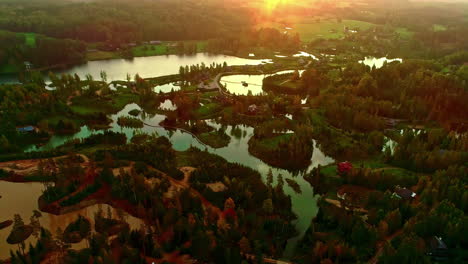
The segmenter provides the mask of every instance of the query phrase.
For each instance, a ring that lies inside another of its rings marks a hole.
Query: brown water
[[[14,214],[19,214],[25,223],[29,225],[33,210],[38,210],[38,199],[44,189],[43,183],[13,183],[0,181],[0,194],[3,198],[0,198],[0,213],[1,211],[0,221],[13,220]],[[101,208],[106,216],[109,208],[113,216],[117,220],[117,210],[108,205],[98,204],[84,209],[58,216],[41,212],[43,216],[39,218],[41,226],[50,230],[54,235],[59,227],[62,231],[80,215],[91,219],[94,227],[94,216]],[[7,259],[10,255],[10,250],[17,250],[19,245],[11,245],[5,242],[12,229],[12,225],[10,227],[0,230],[0,259]],[[125,219],[132,229],[137,229],[142,225],[144,221],[126,214]],[[76,249],[82,248],[87,244],[84,240],[78,244],[72,246]],[[34,244],[36,241],[36,237],[32,236],[25,241],[26,245],[30,243]]]

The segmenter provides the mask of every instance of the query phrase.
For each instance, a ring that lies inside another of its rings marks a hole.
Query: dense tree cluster
[[[231,52],[235,54],[240,51],[258,47],[262,47],[274,50],[279,50],[287,52],[295,52],[300,48],[301,42],[300,38],[298,34],[292,35],[284,34],[277,29],[271,28],[261,28],[263,29],[242,32],[238,35],[232,34],[225,36],[221,39],[213,39],[208,42],[208,50],[215,52]]]
[[[118,46],[122,44],[138,41],[161,40],[189,40],[213,38],[227,32],[235,31],[248,25],[249,21],[245,16],[245,12],[241,8],[228,9],[224,7],[222,3],[206,2],[201,4],[197,1],[142,1],[138,2],[128,1],[110,1],[57,3],[23,2],[19,6],[15,1],[9,2],[1,3],[0,22],[0,28],[16,32],[34,32],[57,38],[77,39],[89,42],[105,42]],[[177,10],[177,12],[167,13],[167,10]]]

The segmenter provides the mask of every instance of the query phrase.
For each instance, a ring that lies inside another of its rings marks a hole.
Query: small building
[[[441,261],[445,260],[449,258],[449,252],[448,248],[444,242],[441,237],[434,236],[430,238],[428,242],[429,246],[429,250],[426,254],[432,258],[432,259],[437,261]]]
[[[22,133],[27,133],[36,132],[39,130],[36,127],[32,126],[26,126],[24,127],[17,127],[17,132]]]
[[[254,104],[252,106],[251,104],[248,108],[248,112],[252,114],[254,114],[258,112],[258,106]]]
[[[337,167],[338,172],[340,175],[345,174],[350,172],[353,167],[351,163],[347,161],[343,162],[340,162]]]
[[[416,197],[416,193],[406,188],[402,188],[399,186],[398,185],[395,189],[395,191],[392,195],[400,199],[408,200]]]
[[[31,70],[33,65],[32,64],[31,62],[27,61],[24,62],[25,69],[26,71],[30,71]]]

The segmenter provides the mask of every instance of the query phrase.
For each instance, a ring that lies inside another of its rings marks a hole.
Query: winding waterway
[[[212,153],[220,156],[224,158],[229,162],[238,163],[258,171],[262,176],[264,181],[269,170],[272,169],[276,185],[276,179],[279,174],[283,175],[284,179],[291,179],[296,181],[301,187],[301,193],[297,193],[285,183],[284,188],[284,192],[292,198],[292,208],[298,217],[295,223],[299,235],[288,242],[285,255],[289,257],[293,253],[298,240],[304,235],[318,209],[316,202],[317,197],[314,194],[313,189],[308,182],[303,179],[303,175],[319,165],[325,166],[335,161],[331,158],[326,156],[320,149],[314,140],[314,149],[310,165],[305,172],[295,176],[291,172],[273,167],[250,154],[248,150],[248,142],[254,133],[254,128],[247,126],[236,126],[242,131],[240,139],[232,135],[233,126],[227,126],[225,131],[231,138],[229,145],[225,147],[216,149],[201,143],[191,135],[180,130],[167,130],[161,127],[154,127],[146,126],[142,129],[124,128],[119,127],[116,122],[119,116],[128,116],[128,112],[134,109],[143,110],[136,104],[129,104],[117,114],[110,117],[113,121],[110,130],[125,133],[129,139],[136,133],[156,133],[160,136],[167,137],[173,145],[173,148],[178,151],[184,151],[188,149],[192,146],[201,149],[205,149]],[[47,144],[38,149],[34,146],[29,147],[26,151],[51,149],[63,144],[69,139],[84,138],[96,133],[102,133],[102,131],[93,131],[84,126],[79,132],[73,135],[65,136],[53,136]],[[142,112],[139,117],[144,122],[149,125],[156,126],[166,118],[161,114],[151,115]],[[222,126],[213,121],[207,121],[208,125],[218,128]],[[7,208],[13,214],[15,209]],[[36,198],[28,196],[33,201]]]
[[[253,135],[255,128],[246,126],[237,126],[236,129],[241,129],[241,137],[233,136],[233,126],[226,126],[226,132],[231,138],[229,145],[225,147],[216,149],[203,144],[191,135],[180,130],[167,130],[161,127],[144,126],[142,129],[122,128],[116,124],[118,116],[127,116],[129,111],[142,108],[135,104],[129,104],[116,115],[111,116],[113,121],[109,130],[125,133],[129,139],[136,133],[156,133],[169,139],[176,151],[185,151],[192,146],[201,149],[205,149],[224,158],[228,161],[238,163],[256,170],[260,172],[265,181],[268,170],[272,170],[276,182],[276,178],[280,173],[286,179],[293,179],[298,183],[301,189],[301,193],[297,193],[285,183],[284,192],[292,198],[292,208],[298,217],[295,224],[300,235],[288,241],[285,256],[291,256],[299,239],[304,235],[318,209],[313,189],[308,182],[303,179],[303,175],[319,165],[323,166],[335,162],[332,158],[326,156],[320,149],[318,145],[314,140],[314,149],[310,165],[305,172],[295,176],[291,172],[273,167],[250,154],[248,150],[248,142]],[[127,73],[131,75],[138,73],[143,77],[154,77],[171,74],[178,73],[180,66],[204,63],[208,65],[212,63],[222,63],[226,62],[230,65],[256,65],[268,62],[264,60],[254,60],[222,55],[212,55],[200,53],[192,56],[178,56],[174,55],[136,58],[130,61],[121,59],[104,61],[89,62],[58,73],[78,74],[83,79],[86,74],[90,74],[96,79],[100,79],[100,73],[103,68],[107,72],[107,81],[126,79]],[[37,210],[37,201],[43,190],[42,183],[9,183],[0,181],[0,195],[5,196],[0,199],[0,208],[2,212],[2,220],[12,219],[14,214],[18,213],[27,221],[31,215],[33,210]],[[46,214],[41,218],[41,224],[54,232],[60,225],[62,229],[79,214],[86,215],[91,215],[98,210],[99,204],[73,213],[61,216],[54,216]],[[44,145],[39,148],[33,145],[23,151],[32,151],[52,149],[63,144],[71,139],[85,138],[104,131],[94,131],[83,125],[78,133],[65,136],[55,135]],[[0,259],[7,257],[9,250],[17,247],[6,244],[5,239],[12,228],[7,228],[0,231]],[[142,112],[139,118],[147,124],[156,126],[166,118],[161,114],[152,115]],[[140,220],[132,218],[132,227],[136,228],[141,224]],[[222,126],[213,121],[208,121],[209,125],[218,128]],[[264,75],[258,75],[257,83],[263,79]],[[237,75],[235,81],[240,80]],[[0,84],[4,80],[0,79]]]

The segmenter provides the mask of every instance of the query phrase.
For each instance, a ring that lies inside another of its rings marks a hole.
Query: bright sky
[[[270,12],[275,9],[279,5],[294,1],[295,0],[265,0],[265,9]]]

